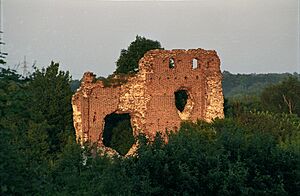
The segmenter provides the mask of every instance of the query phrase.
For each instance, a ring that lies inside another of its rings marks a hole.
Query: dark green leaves
[[[50,127],[48,131],[51,152],[55,152],[61,149],[61,143],[62,145],[65,138],[69,137],[64,134],[68,131],[67,135],[74,134],[72,122],[72,113],[71,100],[72,92],[70,88],[71,78],[68,72],[59,71],[59,64],[57,63],[51,62],[50,66],[47,67],[40,70],[36,68],[31,80],[28,85],[30,95],[30,99],[31,107],[30,106],[32,117],[40,120],[45,119]]]
[[[290,77],[278,84],[267,87],[262,93],[261,98],[262,103],[266,110],[279,113],[283,112],[291,114],[296,114],[300,117],[300,80],[295,77]]]
[[[114,72],[117,74],[121,73],[125,73],[136,72],[138,69],[138,62],[143,56],[147,51],[154,49],[161,49],[161,45],[158,41],[154,41],[137,35],[136,40],[131,43],[127,49],[128,50],[122,49],[121,52],[120,56],[116,63],[117,67],[116,71]]]

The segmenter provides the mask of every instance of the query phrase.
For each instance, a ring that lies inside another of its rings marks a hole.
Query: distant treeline
[[[258,95],[262,92],[264,88],[272,84],[276,84],[291,76],[293,76],[299,79],[300,79],[300,74],[296,73],[291,74],[289,73],[279,73],[257,74],[233,74],[227,71],[223,71],[223,79],[222,83],[224,96],[227,98],[232,97],[238,97],[250,95]]]

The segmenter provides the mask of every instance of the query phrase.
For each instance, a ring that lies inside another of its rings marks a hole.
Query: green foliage
[[[0,165],[0,188],[1,194],[12,195],[46,193],[43,191],[49,190],[51,186],[51,166],[57,154],[53,154],[53,141],[60,140],[56,145],[60,147],[65,141],[63,139],[65,135],[73,135],[74,133],[68,131],[67,127],[72,128],[72,110],[70,109],[70,100],[71,96],[69,83],[66,83],[68,76],[64,78],[64,72],[58,72],[58,64],[52,63],[50,67],[41,71],[37,70],[30,79],[23,79],[12,70],[1,68],[0,73],[0,124],[1,132],[0,143],[3,144],[0,156],[4,163]],[[59,133],[53,137],[53,132]],[[64,127],[64,129],[59,128]]]
[[[104,87],[119,86],[127,82],[129,78],[130,77],[134,75],[134,73],[129,73],[123,74],[125,73],[117,73],[119,74],[115,74],[109,75],[106,79],[105,77],[101,77],[97,78],[97,80],[101,80],[104,86]]]
[[[225,100],[226,118],[209,123],[200,121],[196,123],[184,122],[178,132],[170,134],[166,144],[159,133],[151,143],[143,134],[139,138],[139,145],[136,156],[128,157],[111,157],[99,155],[96,148],[89,146],[81,147],[76,143],[72,126],[71,94],[70,83],[71,79],[68,72],[59,71],[59,64],[52,63],[47,69],[37,70],[29,79],[23,79],[12,70],[0,68],[0,195],[157,195],[300,195],[300,120],[296,113],[297,109],[298,81],[291,79],[286,80],[279,85],[266,90],[272,98],[284,91],[287,100],[293,100],[292,115],[286,110],[269,110],[274,112],[263,112],[259,96],[246,96],[242,98]],[[110,126],[110,130],[104,139],[106,144],[116,149],[121,154],[125,154],[134,142],[129,115],[121,120],[117,117],[110,119],[111,123],[104,123]]]
[[[262,92],[264,88],[272,84],[276,84],[282,81],[288,77],[289,77],[293,75],[288,73],[276,74],[272,73],[264,74],[233,74],[227,71],[223,71],[223,77],[222,84],[224,96],[227,98],[233,97],[237,98],[245,96],[259,96],[261,92]],[[300,75],[294,72],[293,76],[298,78],[299,79],[300,79]]]
[[[52,174],[53,183],[55,184],[54,189],[54,190],[59,192],[63,194],[76,194],[80,186],[81,182],[80,178],[82,171],[84,168],[83,162],[84,163],[83,157],[82,155],[83,151],[79,145],[75,142],[74,138],[70,137],[69,138],[67,142],[55,163]]]
[[[6,69],[0,68],[0,134],[0,138],[1,150],[0,157],[1,155],[0,170],[1,194],[5,193],[10,194],[15,191],[19,187],[15,185],[22,182],[22,178],[23,172],[20,167],[23,163],[22,159],[17,154],[19,146],[15,145],[16,144],[15,140],[17,139],[14,135],[14,133],[18,133],[18,127],[23,124],[23,115],[19,114],[19,111],[23,109],[24,99],[22,98],[24,85],[19,80],[19,76],[13,71]],[[11,176],[16,172],[15,178],[11,179]]]
[[[5,160],[4,164],[0,166],[0,175],[5,174],[7,175],[1,176],[1,193],[6,194],[19,194],[23,193],[32,194],[45,185],[47,176],[48,154],[49,146],[47,141],[48,137],[47,132],[48,126],[45,121],[38,122],[29,115],[30,111],[30,107],[29,103],[30,97],[27,86],[28,81],[19,79],[21,77],[11,70],[3,69],[2,68],[0,81],[1,89],[0,97],[1,117],[0,121],[1,133],[0,143],[4,145],[2,149],[4,153],[1,160]]]
[[[28,85],[30,96],[30,102],[33,103],[31,109],[31,114],[38,120],[45,119],[50,127],[48,131],[51,152],[55,152],[59,151],[64,142],[69,135],[74,133],[72,121],[72,111],[71,100],[72,92],[70,88],[71,78],[68,72],[59,71],[59,64],[57,63],[51,62],[50,66],[45,69],[40,70],[36,68],[31,80]]]
[[[121,52],[120,56],[116,63],[117,68],[116,69],[115,73],[117,74],[122,73],[128,73],[137,71],[138,67],[138,62],[140,58],[142,58],[145,53],[150,50],[155,49],[162,49],[161,45],[158,41],[154,41],[137,35],[135,41],[132,42],[127,49],[122,49]]]
[[[274,112],[279,113],[283,112],[292,114],[296,114],[300,117],[300,80],[295,77],[290,77],[278,84],[269,86],[265,89],[264,90],[261,95],[261,100],[264,107],[264,109]]]
[[[111,147],[113,148],[122,155],[125,155],[129,150],[131,148],[135,141],[133,135],[133,129],[132,131],[130,120],[126,120],[118,123],[112,130]]]
[[[300,118],[295,115],[281,114],[272,113],[268,112],[246,112],[239,116],[239,117],[235,119],[249,129],[246,129],[251,132],[267,133],[272,135],[277,141],[280,145],[287,147],[287,146],[291,147],[295,147],[296,150],[300,145]],[[300,148],[298,148],[298,152],[300,152]]]
[[[103,133],[103,142],[105,146],[110,147],[116,150],[119,154],[124,155],[125,155],[134,143],[135,141],[133,135],[133,131],[131,125],[130,119],[130,115],[128,114],[119,114],[113,113],[105,117],[105,125]]]
[[[0,64],[6,64],[6,62],[2,56],[0,59]]]
[[[225,117],[237,117],[241,115],[246,112],[253,111],[263,111],[263,108],[259,97],[253,95],[251,96],[246,96],[247,95],[237,98],[236,97],[232,98],[224,98],[224,111]]]
[[[76,91],[80,86],[80,81],[78,80],[72,80],[70,84],[70,87],[72,92],[76,92]]]
[[[110,165],[117,170],[105,172],[111,172],[114,179],[114,185],[107,185],[111,188],[113,187],[124,186],[124,181],[118,180],[126,180],[126,193],[129,189],[131,194],[138,195],[162,194],[169,195],[257,195],[265,194],[270,195],[285,195],[289,194],[296,195],[299,193],[298,182],[299,177],[296,172],[299,170],[300,157],[298,152],[281,147],[275,138],[272,134],[258,131],[250,131],[247,127],[242,124],[236,123],[234,119],[218,120],[212,124],[200,122],[196,124],[188,123],[184,123],[178,133],[170,135],[168,144],[164,143],[159,134],[153,142],[148,144],[146,139],[141,137],[137,156],[124,159],[118,159],[118,164]],[[123,193],[121,188],[113,189],[115,195]]]
[[[24,86],[25,81],[20,80],[21,76],[15,73],[16,72],[8,69],[6,69],[0,68],[0,116],[2,121],[4,117],[7,117],[16,114],[20,110],[24,109],[26,107],[24,106],[26,99],[26,95],[24,92],[25,84]]]
[[[2,38],[1,34],[4,32],[0,31],[0,66],[1,65],[7,64],[6,63],[5,59],[8,54],[4,52],[1,51],[2,48],[1,45],[4,45],[6,43],[2,42]]]
[[[17,192],[18,192],[19,186],[19,185],[23,183],[23,169],[21,166],[23,163],[22,158],[17,153],[17,147],[14,145],[12,145],[12,140],[13,136],[10,130],[2,125],[2,121],[0,127],[0,149],[1,147],[0,154],[0,194],[2,195],[7,194],[11,194]]]

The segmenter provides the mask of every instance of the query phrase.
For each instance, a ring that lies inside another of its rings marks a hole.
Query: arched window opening
[[[170,58],[169,61],[169,68],[172,69],[175,67],[175,62],[173,58]]]
[[[193,59],[192,62],[192,69],[194,69],[198,68],[198,60],[197,59]]]
[[[187,103],[188,97],[188,92],[185,90],[179,90],[174,93],[175,95],[175,104],[177,109],[181,112],[184,110]]]
[[[121,114],[113,113],[108,115],[104,118],[105,122],[103,133],[103,144],[107,147],[109,147],[115,150],[121,155],[126,155],[130,148],[131,148],[135,141],[134,139],[133,132],[130,120],[131,118],[129,114],[130,113]]]

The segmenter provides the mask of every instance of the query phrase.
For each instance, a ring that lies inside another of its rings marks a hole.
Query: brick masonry
[[[113,113],[129,113],[131,117],[131,123],[133,130],[133,134],[136,139],[139,133],[144,133],[151,141],[159,131],[167,140],[166,133],[169,131],[175,131],[179,129],[180,123],[184,120],[196,121],[198,118],[209,122],[215,118],[224,118],[223,108],[222,77],[220,69],[220,60],[216,52],[212,50],[196,49],[185,50],[177,49],[175,50],[152,50],[148,52],[139,60],[139,70],[135,75],[126,77],[127,82],[119,85],[114,85],[106,87],[102,80],[97,80],[94,74],[90,72],[86,72],[83,77],[81,85],[77,92],[73,96],[72,100],[74,124],[76,131],[76,139],[82,143],[87,141],[97,143],[98,147],[109,153],[116,153],[114,150],[104,146],[102,138],[104,125],[104,120],[105,116]],[[178,111],[175,105],[175,97],[174,93],[178,90],[186,90],[188,94],[187,104],[182,112]],[[131,154],[135,151],[136,145],[135,143],[128,153]],[[174,63],[174,67],[170,69],[169,64],[171,58]],[[195,61],[197,66],[192,66]]]

